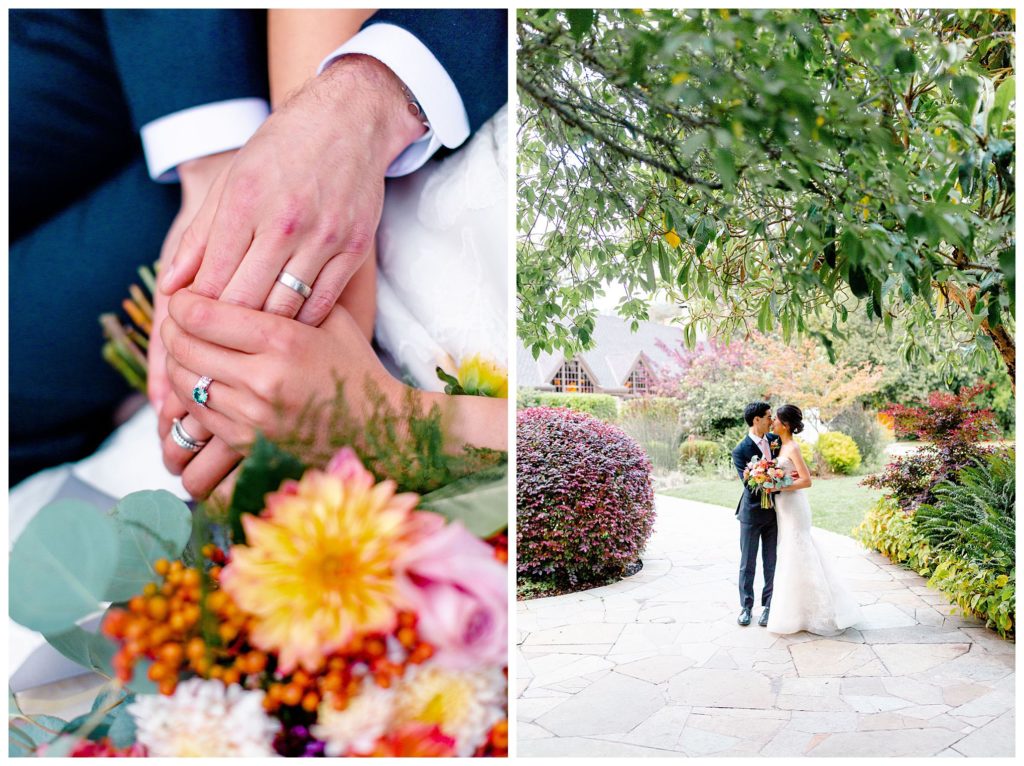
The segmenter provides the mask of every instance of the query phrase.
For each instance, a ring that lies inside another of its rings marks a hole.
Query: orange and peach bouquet
[[[145,675],[156,693],[132,695],[125,706],[134,734],[118,745],[94,734],[71,747],[69,755],[226,756],[503,756],[507,754],[507,544],[502,534],[487,542],[436,513],[418,510],[419,495],[397,492],[394,481],[377,482],[351,449],[342,449],[324,470],[310,469],[266,496],[263,513],[243,515],[244,540],[220,547],[206,542],[193,563],[162,558],[151,563],[156,576],[131,598],[107,611],[100,632],[117,647],[110,664],[122,686]]]
[[[776,460],[753,456],[744,469],[743,475],[745,483],[755,494],[759,494],[761,507],[765,509],[771,507],[771,496],[767,490],[778,490],[793,484],[793,480]]]

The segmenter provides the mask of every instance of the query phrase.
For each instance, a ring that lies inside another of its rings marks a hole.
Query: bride
[[[786,404],[777,409],[772,429],[781,439],[782,445],[778,458],[780,466],[793,473],[795,480],[792,485],[777,491],[776,510],[778,525],[778,550],[772,604],[767,629],[774,634],[791,634],[804,631],[820,635],[837,635],[863,618],[858,604],[830,563],[828,554],[812,535],[811,512],[805,489],[811,486],[810,474],[794,437],[803,430],[802,411],[794,405]]]

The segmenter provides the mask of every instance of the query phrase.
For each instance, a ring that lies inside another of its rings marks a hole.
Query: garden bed
[[[593,582],[579,583],[574,586],[543,580],[521,579],[517,581],[517,600],[521,601],[585,591],[609,585],[639,573],[643,568],[643,560],[638,560],[627,567],[623,575],[619,577],[608,578],[599,582]]]

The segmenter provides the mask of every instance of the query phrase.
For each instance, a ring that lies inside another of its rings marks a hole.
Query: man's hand
[[[163,275],[169,268],[185,231],[201,208],[207,196],[217,197],[224,181],[224,172],[230,165],[238,151],[229,151],[200,158],[184,163],[178,168],[182,196],[181,207],[169,229],[162,246],[159,261],[159,275]],[[148,367],[148,397],[154,409],[159,412],[171,391],[166,370],[166,354],[160,334],[160,324],[167,315],[168,295],[158,289],[154,297],[154,316],[147,355]],[[180,413],[171,417],[182,417]],[[184,407],[179,411],[184,414]]]
[[[386,169],[401,151],[424,132],[424,126],[410,111],[402,84],[385,65],[366,55],[345,56],[311,81],[268,120],[239,153],[228,174],[220,196],[208,195],[198,215],[182,237],[172,270],[161,279],[160,288],[166,296],[193,282],[192,290],[202,295],[286,316],[316,327],[328,316],[349,279],[369,253],[380,218]],[[312,287],[313,293],[304,301],[296,291],[275,282],[283,269]]]

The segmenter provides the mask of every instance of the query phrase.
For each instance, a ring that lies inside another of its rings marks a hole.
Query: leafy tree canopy
[[[941,337],[940,349],[964,366],[1000,357],[1012,379],[1014,368],[1014,12],[971,10],[713,10],[519,11],[519,89],[518,332],[533,352],[590,346],[597,296],[608,283],[619,283],[627,293],[617,311],[631,320],[645,319],[650,298],[660,290],[685,307],[684,334],[691,345],[702,331],[724,338],[753,331],[814,335],[831,352],[852,312],[859,312],[891,331],[895,320],[909,329],[899,340],[908,362],[929,358],[921,336]]]

